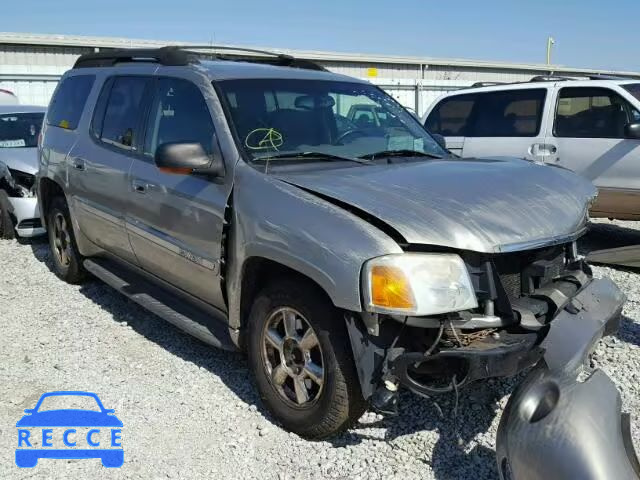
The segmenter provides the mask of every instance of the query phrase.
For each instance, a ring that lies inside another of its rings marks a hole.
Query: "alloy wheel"
[[[57,212],[54,217],[53,226],[53,250],[60,264],[66,267],[71,263],[71,238],[68,229],[68,225],[63,213]]]
[[[319,398],[325,382],[325,374],[322,350],[317,335],[305,317],[297,311],[289,307],[281,307],[272,312],[265,323],[262,333],[263,359],[264,367],[273,387],[287,404],[295,408],[304,408],[312,406]]]

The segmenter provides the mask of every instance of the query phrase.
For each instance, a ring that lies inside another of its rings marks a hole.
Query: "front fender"
[[[241,325],[240,312],[240,301],[243,267],[247,259],[258,256],[280,263],[310,278],[323,288],[336,307],[357,312],[361,311],[360,274],[362,266],[367,259],[390,253],[401,253],[402,249],[395,241],[374,226],[342,209],[298,188],[256,170],[241,161],[235,168],[235,184],[232,199],[232,214],[227,263],[227,287],[231,327],[237,328]]]

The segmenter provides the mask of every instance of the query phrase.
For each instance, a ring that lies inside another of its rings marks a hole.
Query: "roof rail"
[[[587,77],[590,80],[633,80],[638,78],[636,78],[625,76],[612,75],[602,74],[598,74],[596,75],[591,75]]]
[[[177,46],[167,46],[154,49],[117,49],[81,55],[75,63],[73,68],[106,67],[125,62],[152,62],[170,66],[181,66],[197,62],[197,56],[212,55],[215,59],[237,61],[245,61],[259,63],[265,63],[280,66],[324,71],[327,69],[316,63],[308,60],[298,59],[290,55],[263,50],[249,48],[211,45],[181,45]],[[250,55],[219,55],[217,51],[247,53]],[[196,50],[210,50],[210,52],[200,52]]]
[[[124,62],[152,62],[159,63],[163,65],[187,65],[189,62],[188,53],[172,46],[168,46],[154,49],[116,49],[81,55],[76,61],[73,68],[107,67]]]
[[[481,82],[476,82],[469,87],[470,88],[475,88],[493,86],[502,85],[506,84],[505,82],[487,81],[479,81]]]
[[[572,80],[571,78],[567,77],[558,76],[552,75],[542,75],[538,76],[535,76],[528,81],[533,82],[546,82],[565,81]]]

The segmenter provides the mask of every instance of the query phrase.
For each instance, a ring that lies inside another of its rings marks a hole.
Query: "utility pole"
[[[547,42],[547,65],[551,65],[551,59],[552,47],[555,43],[555,39],[553,37],[549,36]]]

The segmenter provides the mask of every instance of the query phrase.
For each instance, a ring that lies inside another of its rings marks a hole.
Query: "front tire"
[[[307,438],[318,439],[333,435],[351,426],[366,410],[366,403],[362,396],[344,320],[339,312],[316,286],[307,281],[284,279],[273,283],[257,296],[250,313],[248,339],[248,356],[261,398],[269,411],[285,428]]]
[[[82,264],[83,259],[78,250],[73,231],[70,215],[66,201],[61,197],[55,197],[52,201],[47,213],[47,228],[50,246],[53,262],[53,269],[55,274],[60,278],[68,283],[75,284],[81,283],[86,277],[86,272]]]

